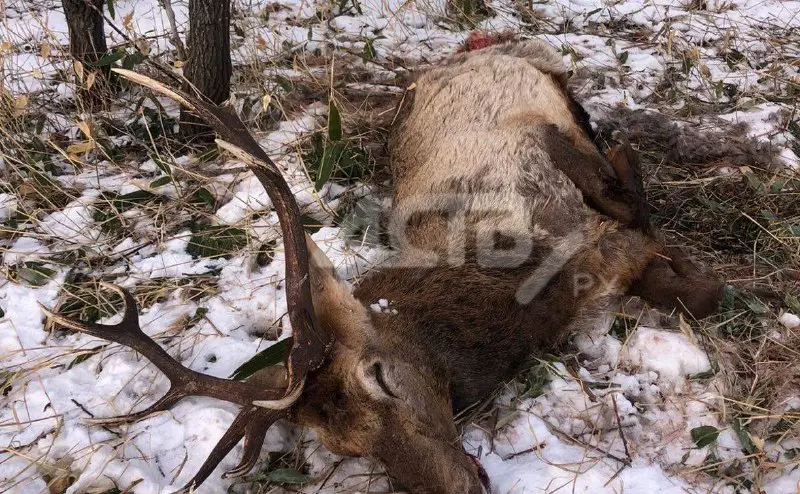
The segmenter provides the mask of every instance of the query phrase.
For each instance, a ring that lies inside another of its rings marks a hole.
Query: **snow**
[[[80,198],[67,204],[62,211],[58,211],[48,216],[39,223],[39,227],[45,234],[71,244],[95,245],[101,242],[102,233],[94,224],[91,205],[97,195],[94,190]]]
[[[791,313],[787,312],[783,314],[778,318],[779,322],[789,329],[800,328],[800,317]]]
[[[49,248],[41,243],[36,237],[22,236],[15,240],[5,252],[3,258],[3,263],[7,266],[13,265],[23,261],[29,261],[37,259],[51,253]]]
[[[5,221],[11,218],[15,213],[17,208],[17,204],[16,197],[12,194],[2,193],[0,196],[0,221]]]
[[[643,370],[656,372],[662,380],[674,383],[689,375],[701,373],[710,370],[710,362],[705,353],[690,342],[686,336],[680,333],[670,333],[655,329],[639,326],[622,353],[621,360],[623,364],[639,368]],[[661,358],[668,355],[672,358]]]
[[[110,254],[114,262],[91,273],[127,287],[156,283],[160,297],[141,310],[142,329],[191,369],[226,378],[248,357],[290,335],[284,288],[284,254],[271,201],[251,172],[226,173],[243,165],[235,162],[220,164],[207,188],[219,204],[208,222],[245,228],[256,242],[276,241],[272,261],[260,267],[250,244],[230,259],[196,259],[186,251],[191,231],[182,227],[162,236],[154,212],[137,206],[122,214],[132,230],[117,239],[106,234],[92,216],[103,192],[127,193],[144,190],[175,199],[187,184],[183,178],[152,191],[149,185],[163,174],[153,159],[119,165],[103,160],[81,167],[63,160],[57,165],[67,172],[52,178],[76,193],[63,208],[43,213],[2,244],[4,272],[0,276],[0,376],[14,375],[13,385],[0,400],[0,491],[23,494],[46,491],[49,478],[70,475],[76,481],[64,490],[69,494],[130,487],[137,494],[169,492],[183,484],[198,468],[235,416],[235,406],[204,398],[188,398],[169,411],[114,430],[86,424],[87,410],[99,418],[141,409],[167,391],[168,381],[136,353],[85,335],[49,332],[38,304],[53,308],[60,302],[60,288],[72,266],[55,257],[77,248]],[[675,328],[641,323],[622,339],[602,324],[573,338],[584,359],[572,370],[560,362],[545,364],[548,381],[538,396],[520,397],[520,383],[511,383],[495,402],[500,417],[496,435],[472,425],[464,431],[464,448],[479,457],[497,493],[556,492],[733,492],[731,488],[685,473],[710,458],[740,461],[742,445],[722,414],[724,390],[716,379],[695,379],[713,367],[701,345]],[[730,101],[713,90],[714,83],[732,84],[738,91],[771,91],[776,80],[797,77],[796,68],[784,60],[800,57],[800,46],[785,42],[780,60],[765,33],[800,29],[800,2],[767,0],[708,1],[708,12],[688,10],[688,1],[628,1],[556,0],[531,3],[541,24],[525,33],[564,48],[564,61],[582,83],[575,89],[596,120],[614,107],[655,109],[652,100],[666,71],[696,48],[698,59],[688,73],[686,88],[697,98],[722,103]],[[403,72],[394,65],[424,66],[454,52],[470,32],[444,22],[445,1],[364,0],[360,9],[322,22],[314,17],[323,3],[285,0],[277,12],[268,1],[237,2],[236,21],[248,35],[233,37],[235,64],[266,62],[288,51],[345,49],[360,54],[369,38],[379,63],[354,63],[373,72],[372,83],[354,82],[351,88],[394,91],[381,84]],[[298,156],[298,142],[323,125],[328,103],[319,101],[288,117],[258,139],[282,170],[302,208],[325,225],[312,236],[344,279],[353,280],[389,257],[373,240],[349,238],[346,227],[333,226],[332,216],[348,193],[370,214],[391,206],[368,185],[313,187]],[[71,103],[76,86],[63,75],[72,69],[64,50],[69,37],[58,0],[8,0],[0,28],[0,78],[12,96],[41,94],[44,101]],[[269,431],[262,454],[263,468],[268,452],[300,451],[309,475],[327,481],[304,487],[303,492],[390,491],[380,468],[367,459],[342,459],[326,451],[312,434],[280,421]],[[799,166],[786,125],[792,106],[784,102],[755,101],[748,108],[732,107],[716,117],[730,123],[747,123],[746,135],[774,145],[786,166]],[[141,37],[155,55],[172,51],[167,17],[157,0],[114,0],[116,22],[127,34]],[[490,1],[498,15],[480,22],[479,27],[496,30],[525,28],[513,1]],[[8,270],[28,261],[40,261],[56,273],[41,286],[30,286],[7,277]],[[220,472],[235,465],[242,449],[239,444],[197,492],[246,492],[247,486],[220,478]],[[795,492],[800,484],[800,469],[774,469],[761,485],[767,493]],[[74,116],[51,105],[43,131],[79,138]],[[0,223],[11,220],[27,199],[0,185]],[[654,42],[618,37],[611,27],[584,33],[593,25],[625,20]],[[302,67],[267,66],[262,97],[277,93],[267,76],[299,77]],[[690,430],[705,424],[721,430],[717,443],[697,449]],[[174,172],[207,171],[208,167],[183,156],[169,159]],[[727,40],[751,62],[730,66],[720,58]],[[185,34],[188,1],[174,0],[178,29]],[[799,316],[786,312],[777,319],[788,329],[800,327]],[[369,309],[395,315],[391,300],[381,299]],[[121,111],[119,121],[147,123],[143,116]],[[105,29],[110,47],[125,41],[113,29]],[[207,280],[198,297],[184,281]],[[791,444],[769,450],[785,461]],[[175,117],[178,106],[161,100],[168,115]],[[180,220],[179,211],[166,211],[167,220]],[[130,141],[127,136],[111,136],[117,145]],[[76,364],[76,356],[90,352],[89,358]],[[571,33],[557,28],[569,20]],[[161,110],[145,99],[145,108]],[[328,77],[326,66],[316,76]]]

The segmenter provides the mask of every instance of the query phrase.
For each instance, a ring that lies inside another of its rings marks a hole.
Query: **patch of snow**
[[[204,274],[218,265],[220,261],[205,259],[196,260],[186,252],[192,233],[187,231],[179,234],[165,242],[162,250],[156,254],[145,257],[145,253],[141,252],[131,258],[131,272],[141,277],[151,278],[178,277],[195,274]]]
[[[16,214],[17,206],[17,200],[15,195],[6,193],[0,193],[0,222],[6,221],[12,217]]]
[[[4,252],[3,259],[3,264],[7,266],[13,265],[25,261],[30,261],[44,258],[51,253],[50,249],[46,246],[42,244],[40,240],[34,237],[22,236],[14,241],[10,247]]]
[[[94,191],[90,191],[80,198],[67,204],[63,210],[51,214],[39,223],[39,228],[46,234],[65,243],[92,246],[101,243],[102,232],[95,224],[92,205],[97,195]]]
[[[800,328],[800,318],[796,315],[789,312],[786,312],[779,316],[778,321],[786,327],[786,328],[791,329]]]
[[[657,372],[660,378],[672,383],[679,383],[687,376],[704,372],[710,370],[710,363],[707,355],[683,334],[644,327],[639,327],[623,348],[619,359],[625,365],[644,370]]]

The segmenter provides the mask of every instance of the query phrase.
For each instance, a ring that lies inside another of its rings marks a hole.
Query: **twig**
[[[547,442],[543,442],[539,444],[527,449],[517,452],[512,453],[508,455],[502,457],[502,460],[505,461],[509,460],[518,456],[525,455],[525,454],[540,450],[547,446]]]
[[[581,389],[587,396],[592,402],[597,402],[597,398],[594,393],[580,377],[577,369],[579,365],[577,361],[574,357],[565,361],[566,365],[565,366],[569,374],[574,378],[581,388]]]
[[[604,455],[608,458],[616,461],[630,467],[631,461],[625,458],[621,458],[599,447],[586,442],[572,436],[549,424],[547,425],[553,433],[568,441],[594,450]]]
[[[739,211],[743,216],[749,220],[759,228],[762,230],[775,240],[787,247],[788,246],[784,241],[777,237],[771,232],[756,221],[749,215],[743,211]]]
[[[77,406],[85,413],[91,418],[95,418],[94,414],[89,411],[86,407],[79,402],[73,398],[71,398],[71,401]]]
[[[69,399],[91,418],[95,418],[94,414],[89,411],[86,407],[79,402],[73,398]],[[102,429],[109,433],[118,437],[121,437],[120,433],[113,430],[106,426],[102,426]]]
[[[615,395],[611,395],[612,402],[616,418],[618,427],[618,431],[623,443],[624,450],[627,458],[630,462],[632,459],[628,447],[627,441],[622,429],[620,416],[618,411],[618,407]]]
[[[334,464],[330,471],[325,477],[320,484],[318,490],[317,488],[317,492],[320,492],[324,487],[340,466],[342,464],[343,460],[339,460],[334,463]]]
[[[178,52],[179,59],[183,61],[187,61],[187,53],[178,31],[174,12],[171,4],[171,0],[161,0],[159,1],[166,14],[170,27],[173,42]]]
[[[619,476],[619,475],[628,465],[623,464],[620,468],[618,468],[616,472],[609,479],[603,486],[604,488],[608,486],[615,478]]]

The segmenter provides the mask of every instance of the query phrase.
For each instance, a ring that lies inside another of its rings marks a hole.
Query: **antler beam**
[[[203,101],[182,91],[171,88],[155,80],[132,71],[123,69],[112,69],[119,75],[153,90],[178,102],[193,111],[210,125],[221,137],[218,144],[244,161],[262,184],[274,205],[280,221],[285,248],[288,314],[293,328],[294,344],[287,362],[289,382],[285,396],[296,395],[307,373],[316,369],[324,362],[330,342],[330,336],[319,328],[314,314],[308,275],[309,270],[307,249],[299,209],[289,187],[277,167],[251,135],[242,121],[229,110]]]

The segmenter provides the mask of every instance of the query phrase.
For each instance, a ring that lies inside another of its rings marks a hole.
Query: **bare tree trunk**
[[[208,99],[215,103],[221,103],[229,97],[232,68],[230,53],[230,0],[189,0],[189,14],[188,57],[183,71],[189,85],[193,86]],[[209,128],[199,119],[185,110],[181,111],[181,134],[188,140],[206,140],[213,136]]]
[[[105,88],[109,72],[109,67],[91,68],[91,64],[95,63],[108,51],[104,32],[103,5],[105,0],[61,0],[68,26],[69,36],[69,50],[73,58],[84,64],[84,74],[88,74],[90,69],[100,72],[93,86],[87,90],[84,86],[77,94],[90,104],[98,101]]]
[[[75,59],[85,63],[97,62],[107,51],[107,47],[104,32],[104,23],[102,12],[104,0],[61,0],[68,25],[69,34],[70,52]]]

